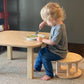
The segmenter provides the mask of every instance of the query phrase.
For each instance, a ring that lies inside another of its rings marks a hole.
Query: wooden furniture
[[[80,55],[75,53],[69,52],[66,57],[67,58],[61,59],[63,60],[58,60],[56,63],[56,75],[61,78],[74,78],[79,77],[82,73],[82,72],[78,67],[78,63],[82,60],[82,56],[80,56]]]
[[[4,23],[5,21],[4,26],[4,30],[8,30],[9,29],[8,20],[9,14],[7,10],[7,0],[3,0],[3,4],[4,12],[0,12],[0,19],[4,19]]]
[[[12,54],[12,47],[22,47],[27,48],[27,77],[31,79],[33,78],[33,61],[34,61],[33,57],[34,57],[33,53],[33,49],[36,47],[38,47],[42,45],[42,42],[32,41],[27,41],[25,38],[25,36],[33,34],[35,34],[35,32],[20,31],[13,31],[9,30],[11,31],[6,31],[0,32],[0,45],[5,46],[7,46],[7,51],[8,59],[13,59]],[[45,33],[44,31],[44,33],[40,32],[42,34],[46,36],[46,38],[49,37],[49,33]]]

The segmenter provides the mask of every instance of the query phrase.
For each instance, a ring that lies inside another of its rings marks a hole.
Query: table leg
[[[33,77],[33,48],[27,48],[27,78],[32,79]]]
[[[11,61],[12,57],[12,47],[11,46],[7,46],[7,53],[8,59],[10,59]]]

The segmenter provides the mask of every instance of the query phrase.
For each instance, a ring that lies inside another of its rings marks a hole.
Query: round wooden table
[[[33,62],[34,58],[32,57],[34,57],[33,53],[33,49],[42,45],[42,42],[32,41],[27,41],[25,37],[28,35],[28,36],[32,34],[35,34],[35,32],[27,31],[16,31],[8,30],[10,31],[6,31],[0,32],[0,45],[3,46],[7,46],[7,49],[8,59],[13,59],[12,54],[12,47],[20,47],[27,48],[27,77],[31,79],[33,78]],[[45,38],[48,38],[49,37],[49,33],[43,32],[38,32],[41,34],[45,35]]]

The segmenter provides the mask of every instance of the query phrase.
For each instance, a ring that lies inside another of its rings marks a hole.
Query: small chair
[[[70,52],[69,51],[66,57],[67,58],[65,58],[61,60],[56,61],[56,76],[60,78],[76,78],[82,75],[82,71],[78,68],[78,63],[82,60],[82,56],[81,56],[78,54]]]

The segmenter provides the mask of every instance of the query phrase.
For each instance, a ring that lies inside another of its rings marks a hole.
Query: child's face
[[[54,19],[50,19],[45,22],[50,26],[52,26],[56,25],[56,21]]]

